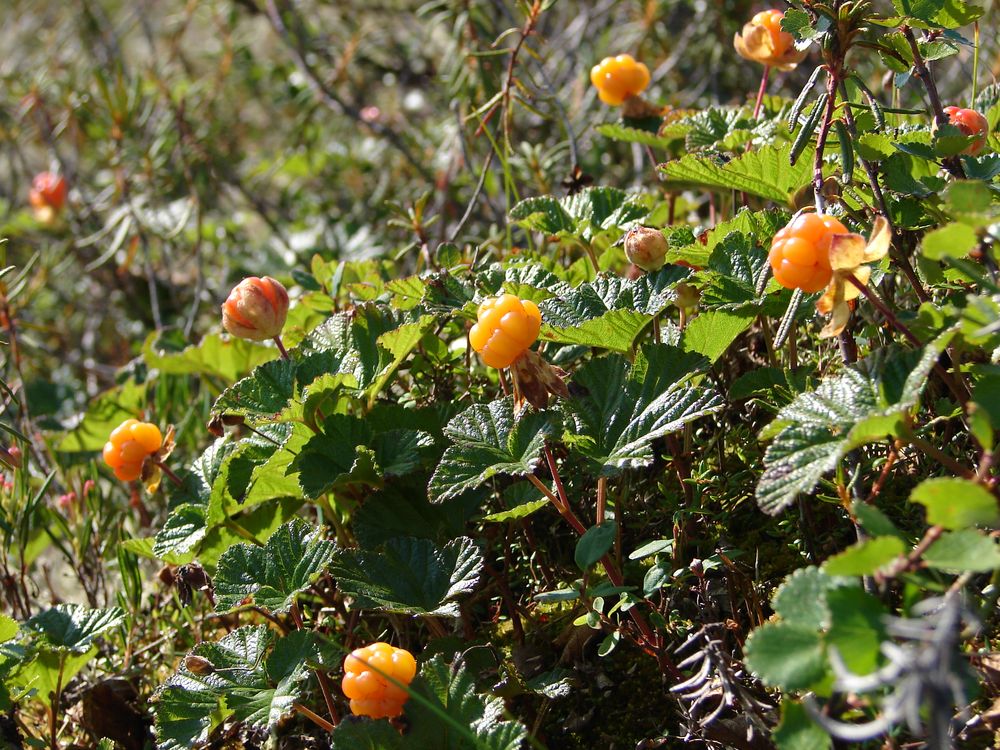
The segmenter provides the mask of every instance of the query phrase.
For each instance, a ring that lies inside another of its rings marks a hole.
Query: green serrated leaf
[[[404,537],[389,540],[380,551],[358,550],[339,550],[329,567],[341,591],[355,598],[356,607],[390,612],[458,617],[459,613],[457,600],[471,592],[478,582],[483,563],[482,555],[474,542],[466,537],[460,537],[440,548],[429,540]]]
[[[407,735],[408,746],[440,750],[520,750],[529,732],[520,722],[504,719],[506,713],[502,699],[478,692],[472,672],[460,661],[450,665],[439,655],[428,660],[421,667],[419,675],[410,686],[415,694],[406,705],[406,714],[411,726]]]
[[[120,608],[100,609],[91,609],[75,604],[59,604],[34,616],[24,623],[24,629],[41,637],[46,645],[52,649],[80,653],[89,651],[96,637],[122,624],[125,619],[125,614]]]
[[[158,370],[161,374],[202,375],[217,377],[228,383],[244,376],[258,366],[279,357],[277,349],[241,339],[228,337],[224,338],[219,334],[205,335],[198,344],[190,346],[179,352],[168,352],[156,349],[159,333],[152,333],[143,345],[143,358],[149,368]]]
[[[812,169],[811,147],[806,148],[794,167],[789,164],[790,147],[786,145],[777,146],[768,145],[748,152],[726,163],[720,163],[712,157],[688,155],[678,160],[669,162],[659,167],[666,177],[662,182],[664,189],[673,190],[696,188],[706,188],[729,191],[736,190],[748,193],[786,206],[796,192],[810,181]]]
[[[881,536],[859,542],[846,550],[828,559],[822,568],[829,576],[860,576],[871,575],[903,553],[905,549],[904,543],[897,536]]]
[[[297,519],[279,527],[263,547],[242,543],[230,547],[219,559],[214,581],[217,600],[216,611],[223,612],[247,603],[253,603],[274,612],[287,612],[300,592],[308,588],[322,573],[333,557],[337,545],[323,538],[320,529],[311,526],[304,521]]]
[[[829,626],[830,614],[827,604],[827,593],[839,584],[823,571],[815,567],[797,569],[785,580],[775,593],[772,603],[775,612],[779,614],[784,622],[805,628],[820,629]]]
[[[974,526],[995,526],[1000,520],[996,497],[981,485],[966,479],[946,477],[938,477],[925,480],[912,491],[909,500],[926,506],[928,523],[942,526],[947,529],[963,529]]]
[[[272,728],[289,712],[308,673],[307,656],[315,651],[312,633],[298,630],[275,642],[275,634],[264,625],[241,627],[218,641],[199,643],[189,655],[205,660],[210,668],[197,674],[189,671],[183,660],[180,669],[162,685],[153,698],[158,750],[183,750],[205,741],[223,705],[234,719],[253,727]]]
[[[588,459],[592,473],[603,476],[615,475],[626,469],[648,465],[653,459],[651,444],[654,440],[678,429],[685,424],[721,409],[721,399],[711,390],[684,384],[679,373],[672,368],[644,367],[637,373],[632,370],[625,359],[617,354],[590,361],[576,372],[573,382],[581,394],[565,402],[575,428],[566,438]],[[696,370],[697,364],[674,347],[659,345],[643,350],[658,362],[674,357]]]
[[[507,397],[491,403],[474,405],[451,420],[444,431],[454,444],[446,450],[430,481],[428,488],[431,499],[438,502],[458,496],[468,490],[479,487],[496,475],[525,476],[533,472],[542,450],[546,437],[554,433],[556,424],[553,414],[546,412],[528,412],[515,419],[512,397]]]
[[[929,567],[953,573],[974,572],[988,572],[1000,568],[1000,549],[993,539],[975,530],[967,529],[956,531],[946,532],[926,550],[922,558]]]
[[[686,326],[681,338],[681,345],[684,350],[702,354],[711,362],[715,362],[729,347],[732,342],[749,327],[755,316],[752,312],[731,312],[720,310],[709,310],[698,315]]]
[[[687,127],[685,126],[681,132],[674,131],[667,135],[660,135],[649,130],[631,127],[620,123],[606,123],[597,126],[595,130],[600,134],[613,140],[629,143],[638,143],[656,149],[668,149],[675,143],[682,140]]]
[[[801,395],[781,411],[769,433],[778,429],[777,437],[764,455],[765,468],[757,487],[757,501],[762,510],[773,515],[790,505],[800,493],[811,492],[824,474],[833,470],[850,450],[891,434],[896,421],[915,406],[931,370],[953,333],[947,331],[921,351],[909,351],[893,356],[885,350],[838,376],[823,381],[817,389]]]
[[[966,256],[980,243],[976,230],[965,223],[952,223],[928,232],[924,237],[921,244],[921,252],[927,259],[938,261],[947,258],[961,258]]]
[[[875,670],[882,661],[881,644],[888,637],[884,621],[889,613],[886,607],[875,597],[856,586],[835,588],[827,593],[827,601],[831,614],[831,623],[825,637],[828,647],[835,648],[848,668],[856,674],[867,674]]]
[[[823,643],[820,636],[815,630],[794,624],[769,622],[753,631],[747,641],[744,650],[746,666],[767,685],[788,690],[805,690],[821,680],[826,672],[826,660]]]

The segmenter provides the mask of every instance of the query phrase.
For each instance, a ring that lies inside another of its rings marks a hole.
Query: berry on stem
[[[133,419],[128,419],[112,431],[103,449],[103,459],[108,466],[113,469],[115,476],[122,481],[134,481],[140,477],[143,464],[147,457],[157,453],[163,445],[163,437],[158,427],[154,424]]]
[[[366,647],[357,649],[347,656],[344,663],[345,674],[342,683],[342,690],[350,700],[350,707],[353,715],[370,717],[374,719],[395,717],[401,714],[410,693],[391,680],[408,686],[416,674],[416,661],[410,652],[383,642],[377,642]]]
[[[266,277],[246,277],[234,288],[222,306],[224,328],[233,336],[253,341],[263,341],[277,338],[280,334],[285,322],[289,305],[289,299],[285,287],[275,279]]]
[[[538,337],[541,323],[540,311],[534,303],[528,300],[522,300],[511,294],[504,294],[498,297],[487,299],[479,306],[477,323],[470,329],[469,340],[472,347],[482,358],[485,364],[498,369],[509,367],[525,353]]]
[[[975,136],[976,138],[962,153],[973,156],[981,152],[986,145],[989,132],[989,122],[984,116],[975,110],[962,108],[955,106],[944,107],[944,113],[948,116],[950,123],[958,128],[966,136]]]
[[[650,73],[646,65],[635,60],[631,55],[622,54],[617,56],[605,58],[591,69],[591,81],[597,89],[599,97],[604,103],[613,106],[621,105],[629,98],[638,96],[646,89],[650,81]]]
[[[779,284],[788,289],[800,289],[807,293],[818,292],[829,284],[832,274],[830,262],[830,249],[833,236],[849,234],[849,230],[836,218],[830,215],[806,212],[800,214],[774,235],[769,255],[769,261],[775,278]]]
[[[741,33],[737,33],[734,38],[734,46],[738,54],[743,58],[785,71],[793,70],[806,56],[806,52],[796,49],[794,45],[794,37],[780,28],[785,13],[778,10],[767,10],[758,13],[744,26]]]
[[[665,263],[666,253],[669,248],[666,238],[660,230],[643,226],[635,226],[626,233],[624,240],[624,251],[627,258],[633,265],[647,272],[652,272],[661,268]]]

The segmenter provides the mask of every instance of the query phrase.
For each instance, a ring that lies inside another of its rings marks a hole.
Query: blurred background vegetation
[[[645,152],[595,135],[593,126],[616,116],[598,101],[588,79],[589,67],[606,55],[631,51],[652,70],[651,100],[680,109],[744,102],[755,93],[761,70],[734,55],[731,37],[762,4],[748,0],[561,0],[551,3],[508,68],[526,13],[514,0],[435,0],[430,2],[277,0],[7,0],[0,13],[0,237],[9,238],[1,251],[17,273],[5,277],[0,310],[17,346],[2,348],[5,380],[21,390],[27,410],[41,428],[59,428],[128,367],[141,378],[140,347],[152,332],[160,348],[177,349],[219,329],[218,305],[234,281],[246,274],[271,274],[292,282],[317,253],[325,259],[388,258],[383,274],[400,275],[428,262],[439,243],[452,240],[488,253],[520,240],[503,226],[506,207],[517,198],[561,190],[576,165],[598,183],[629,187],[650,179]],[[42,227],[30,214],[26,198],[33,174],[54,169],[68,176],[71,200],[60,224]],[[996,0],[985,0],[979,88],[1000,74]],[[938,68],[944,99],[970,90],[971,52],[967,49]],[[809,64],[773,80],[771,92],[793,98],[813,68]],[[861,72],[885,102],[893,96],[883,70],[870,66]],[[921,107],[922,90],[912,83],[900,92],[902,103]]]

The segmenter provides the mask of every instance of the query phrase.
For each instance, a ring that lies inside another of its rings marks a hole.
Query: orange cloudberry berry
[[[623,54],[605,58],[591,69],[591,81],[598,91],[599,98],[605,103],[612,106],[621,105],[627,99],[641,94],[650,83],[650,73],[646,65],[635,60],[631,55]]]
[[[944,107],[944,113],[948,116],[950,123],[958,128],[965,136],[976,136],[976,139],[962,152],[968,155],[976,155],[986,146],[989,130],[989,122],[984,116],[975,110],[962,108],[955,106]]]
[[[133,419],[128,419],[112,431],[103,449],[103,459],[108,466],[113,469],[116,477],[123,481],[134,481],[140,477],[143,463],[147,457],[155,453],[161,448],[163,441],[162,435],[158,427],[154,424]]]
[[[416,661],[410,652],[383,642],[379,642],[354,650],[346,658],[344,664],[345,674],[342,681],[342,690],[350,700],[350,708],[354,715],[375,718],[392,718],[400,715],[409,696],[407,691],[391,680],[408,686],[416,674]]]
[[[774,235],[769,255],[769,260],[775,279],[784,287],[811,293],[819,291],[828,285],[832,276],[829,254],[832,238],[836,235],[849,233],[848,229],[837,219],[829,214],[803,213],[796,217],[785,227]]]
[[[767,10],[758,13],[743,27],[742,32],[735,35],[734,46],[738,54],[743,58],[782,70],[793,70],[804,58],[807,52],[798,50],[794,47],[794,37],[780,28],[785,14],[778,10]]]
[[[504,294],[498,297],[487,299],[479,306],[477,323],[470,329],[469,340],[473,349],[480,354],[485,364],[498,369],[508,367],[524,354],[538,337],[541,323],[539,307],[529,300],[522,300],[511,294]]]

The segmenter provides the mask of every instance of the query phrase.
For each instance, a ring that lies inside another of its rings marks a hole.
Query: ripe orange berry
[[[49,172],[42,172],[35,176],[32,183],[32,187],[29,193],[29,202],[35,209],[48,208],[58,212],[64,206],[67,194],[67,183],[63,176]]]
[[[833,237],[840,234],[848,234],[849,230],[837,219],[829,214],[803,213],[796,217],[785,227],[774,235],[769,255],[769,259],[775,279],[785,288],[801,290],[808,293],[818,292],[828,285],[832,276],[829,254]]]
[[[734,38],[734,46],[738,54],[743,58],[783,70],[792,70],[805,58],[806,51],[796,49],[794,45],[794,37],[780,28],[785,13],[778,10],[766,10],[756,14]]]
[[[772,9],[757,13],[749,22],[753,25],[757,25],[766,28],[770,35],[775,56],[781,57],[794,43],[794,39],[791,34],[782,30],[780,26],[785,14],[781,11]]]
[[[266,277],[246,277],[234,288],[222,306],[224,328],[231,334],[237,337],[254,341],[262,341],[276,337],[280,334],[285,323],[289,304],[288,294],[284,286],[274,278]]]
[[[128,419],[112,431],[102,453],[105,463],[113,470],[116,477],[123,481],[133,481],[141,475],[143,463],[148,456],[154,454],[161,448],[163,441],[162,434],[156,425],[134,419]]]
[[[989,130],[989,123],[983,115],[973,109],[965,109],[953,106],[943,108],[951,124],[957,127],[967,136],[978,136],[975,141],[962,152],[969,155],[976,155],[986,146]]]
[[[400,715],[409,696],[408,692],[391,681],[391,679],[408,686],[416,674],[416,661],[408,650],[396,648],[384,642],[377,642],[366,647],[357,649],[347,656],[344,663],[345,674],[342,683],[342,690],[350,700],[350,708],[354,715],[377,718],[391,718]]]
[[[626,99],[638,95],[648,87],[650,80],[650,74],[646,65],[635,60],[631,55],[624,54],[614,57],[607,57],[592,68],[590,76],[593,84],[597,89],[599,97],[603,102],[612,106],[621,105]]]
[[[480,354],[485,364],[498,369],[508,367],[516,361],[537,339],[541,323],[540,311],[534,303],[528,300],[522,300],[511,294],[504,294],[498,297],[485,300],[478,309],[478,322],[470,329],[469,340],[473,349]]]

